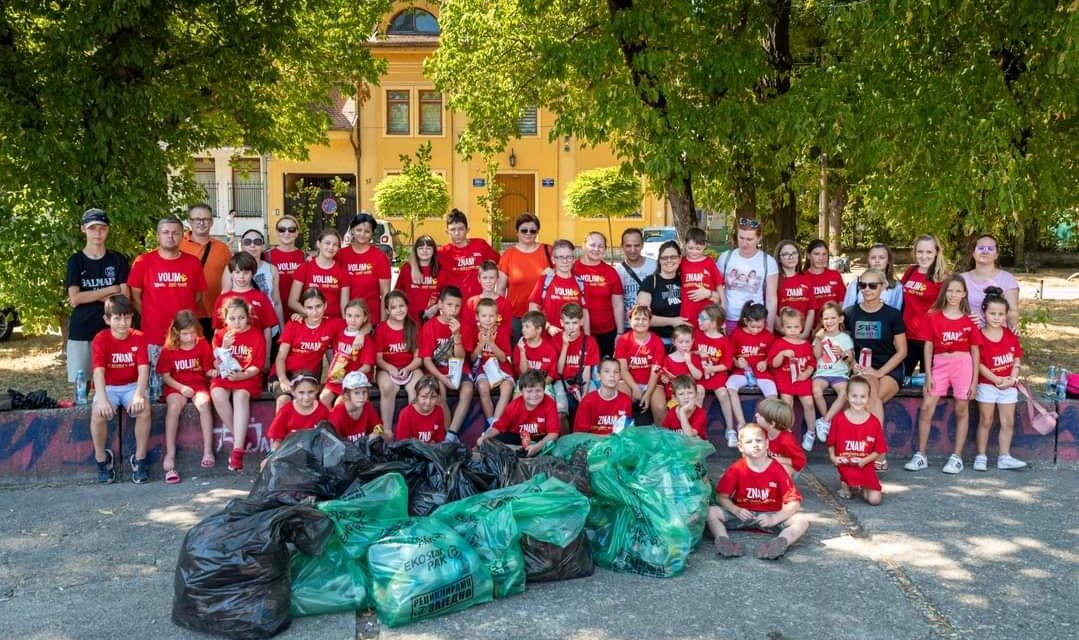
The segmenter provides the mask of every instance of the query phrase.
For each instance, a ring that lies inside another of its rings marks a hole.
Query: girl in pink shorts
[[[904,468],[909,471],[918,471],[928,467],[926,452],[936,406],[940,398],[946,396],[950,388],[954,399],[955,438],[954,450],[941,471],[954,475],[963,471],[962,453],[967,437],[969,422],[969,401],[976,389],[975,364],[979,362],[979,349],[983,341],[982,334],[971,318],[965,280],[960,276],[953,276],[945,282],[937,299],[930,309],[927,320],[929,332],[924,348],[924,362],[928,365],[919,420],[919,435],[918,448]]]

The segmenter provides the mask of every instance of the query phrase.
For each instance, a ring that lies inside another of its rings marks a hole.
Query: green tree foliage
[[[360,43],[389,8],[389,1],[303,0],[275,4],[258,0],[147,0],[140,2],[69,1],[58,3],[10,0],[0,7],[0,196],[0,296],[28,311],[23,317],[36,324],[50,323],[63,313],[62,261],[82,244],[76,222],[81,211],[93,205],[107,210],[113,222],[110,245],[130,255],[145,248],[143,239],[155,220],[196,195],[187,164],[191,153],[223,145],[302,158],[310,145],[326,140],[330,91],[344,81],[375,81],[382,67]]]
[[[309,184],[303,179],[298,179],[292,190],[286,194],[286,198],[292,202],[291,212],[297,218],[299,230],[297,238],[307,238],[306,248],[313,248],[316,239],[314,235],[316,228],[335,227],[334,219],[337,214],[325,214],[322,210],[321,205],[325,196],[322,188],[315,184]],[[341,200],[348,192],[350,187],[348,183],[339,176],[334,176],[331,181],[329,192],[338,203],[337,212],[341,212]],[[312,226],[318,217],[322,217],[322,226]]]
[[[444,178],[432,172],[430,166],[432,147],[431,142],[426,142],[417,150],[415,159],[406,155],[399,156],[402,167],[401,173],[383,178],[376,186],[374,192],[376,208],[381,216],[401,217],[407,220],[410,226],[409,241],[415,241],[415,223],[425,219],[439,217],[445,214],[449,206],[449,195],[447,183]]]
[[[564,203],[567,211],[571,216],[585,218],[606,218],[608,223],[608,232],[609,244],[613,244],[612,216],[623,216],[639,211],[643,192],[641,181],[636,176],[620,167],[604,167],[580,172],[567,187]]]
[[[504,192],[504,187],[497,179],[499,164],[489,155],[484,158],[486,191],[476,197],[477,204],[484,210],[488,231],[489,239],[492,246],[499,247],[502,240],[502,228],[505,221],[505,214],[501,207],[500,202]]]

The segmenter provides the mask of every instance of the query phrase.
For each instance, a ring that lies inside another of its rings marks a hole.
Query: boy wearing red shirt
[[[793,481],[780,463],[768,457],[767,436],[764,428],[754,423],[747,423],[738,431],[738,447],[743,457],[727,468],[716,487],[716,499],[718,506],[709,507],[707,522],[709,529],[715,537],[715,548],[723,557],[735,557],[744,554],[744,546],[729,539],[728,531],[739,529],[762,530],[779,535],[758,546],[756,556],[763,559],[777,559],[807,531],[810,522],[799,512],[801,507],[801,497]]]
[[[679,375],[671,383],[674,398],[678,403],[677,407],[670,409],[664,418],[661,426],[670,430],[680,431],[687,435],[695,435],[707,441],[707,415],[703,408],[698,404],[697,385],[690,375]]]
[[[538,370],[544,374],[547,384],[559,378],[557,369],[559,354],[555,347],[546,337],[546,319],[540,311],[529,311],[522,319],[522,338],[518,343],[514,357],[515,369],[520,376],[527,370]]]
[[[600,349],[595,337],[583,334],[583,309],[577,304],[567,304],[562,308],[561,317],[563,331],[551,338],[552,345],[558,353],[557,370],[558,377],[562,380],[566,388],[569,405],[569,412],[572,413],[588,390],[592,379],[593,368],[600,363]]]
[[[402,409],[394,426],[394,439],[399,440],[414,438],[426,443],[435,443],[444,442],[446,435],[446,413],[439,407],[441,387],[433,376],[424,376],[416,383],[416,400]]]
[[[887,452],[887,445],[880,421],[866,409],[870,393],[869,383],[861,375],[850,379],[847,389],[847,408],[835,417],[827,441],[829,457],[837,469],[841,483],[838,496],[847,500],[856,492],[860,492],[864,500],[871,505],[880,505],[882,498],[882,488],[873,463]]]
[[[366,375],[359,371],[352,371],[345,375],[341,383],[343,392],[339,401],[330,412],[329,419],[339,436],[355,442],[367,436],[376,437],[387,437],[379,413],[369,401],[369,390],[371,385]]]
[[[756,410],[755,421],[767,431],[769,456],[784,466],[791,478],[796,479],[801,470],[805,467],[807,462],[806,453],[796,440],[790,431],[794,420],[794,413],[792,407],[778,398],[773,397],[764,399],[758,403]]]
[[[480,285],[475,272],[485,260],[491,260],[497,264],[500,259],[500,254],[492,248],[487,241],[477,238],[468,238],[469,227],[467,217],[459,210],[453,209],[447,217],[447,232],[451,241],[439,247],[437,257],[441,271],[439,277],[440,285],[456,287],[466,301],[481,292]],[[500,274],[499,287],[505,282],[505,276]]]
[[[449,414],[448,406],[445,399],[450,390],[458,390],[458,402],[453,413],[447,436],[451,440],[456,440],[458,432],[468,412],[473,392],[473,384],[464,370],[464,360],[467,352],[462,335],[462,327],[459,318],[462,302],[461,292],[456,286],[445,286],[439,298],[439,311],[436,316],[424,324],[421,330],[419,354],[423,359],[425,370],[439,381],[443,389],[443,409]],[[461,367],[461,377],[457,383],[449,377],[449,359],[457,359]]]
[[[494,438],[504,443],[523,447],[528,457],[536,456],[547,443],[557,439],[560,431],[560,423],[555,400],[545,393],[544,373],[536,370],[529,370],[522,374],[519,383],[521,394],[511,402],[501,417],[479,437],[476,444],[477,448],[490,438]]]
[[[136,452],[130,458],[133,483],[144,483],[149,479],[146,457],[150,426],[150,410],[147,395],[150,367],[147,342],[143,333],[131,328],[134,308],[125,295],[116,295],[107,299],[104,306],[104,319],[109,328],[96,334],[91,345],[92,376],[95,390],[90,426],[100,484],[108,484],[115,481],[115,469],[113,452],[105,447],[108,421],[117,415],[118,408],[123,408],[135,421]]]
[[[263,332],[266,343],[270,344],[272,328],[279,325],[277,314],[269,297],[264,293],[253,286],[253,278],[258,266],[254,257],[245,252],[239,252],[230,258],[228,263],[231,279],[231,290],[221,294],[215,302],[213,314],[214,329],[219,330],[225,329],[225,325],[221,310],[225,302],[231,297],[240,297],[246,301],[250,310],[250,325]],[[263,365],[268,369],[269,361]]]
[[[706,307],[722,300],[724,279],[715,262],[706,255],[707,241],[706,234],[702,229],[694,227],[687,231],[685,239],[685,256],[682,261],[680,269],[682,281],[682,299],[681,316],[687,319],[694,328],[698,328],[699,313]]]
[[[480,293],[467,299],[461,313],[462,326],[469,332],[477,326],[476,319],[476,309],[482,299],[492,299],[497,305],[496,324],[499,340],[505,339],[506,344],[511,343],[512,335],[512,311],[509,302],[506,297],[499,294],[497,290],[500,274],[497,264],[489,260],[481,264],[477,273],[481,289]]]
[[[617,389],[620,378],[620,364],[612,358],[606,358],[600,363],[598,375],[600,388],[585,395],[574,414],[573,431],[605,436],[620,432],[625,427],[633,425],[633,410],[631,398]]]

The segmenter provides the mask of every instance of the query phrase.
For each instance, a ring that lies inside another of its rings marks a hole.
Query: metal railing
[[[264,185],[260,182],[247,181],[239,183],[228,183],[229,209],[236,209],[236,218],[263,218],[265,213],[264,208]]]

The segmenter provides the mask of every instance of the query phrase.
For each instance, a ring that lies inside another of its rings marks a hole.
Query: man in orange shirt
[[[203,202],[189,206],[188,212],[189,232],[180,243],[179,250],[200,260],[208,288],[202,297],[200,306],[195,310],[201,324],[203,333],[208,341],[212,340],[214,331],[212,317],[215,302],[221,293],[223,274],[232,253],[227,244],[210,236],[213,220],[211,207]]]

